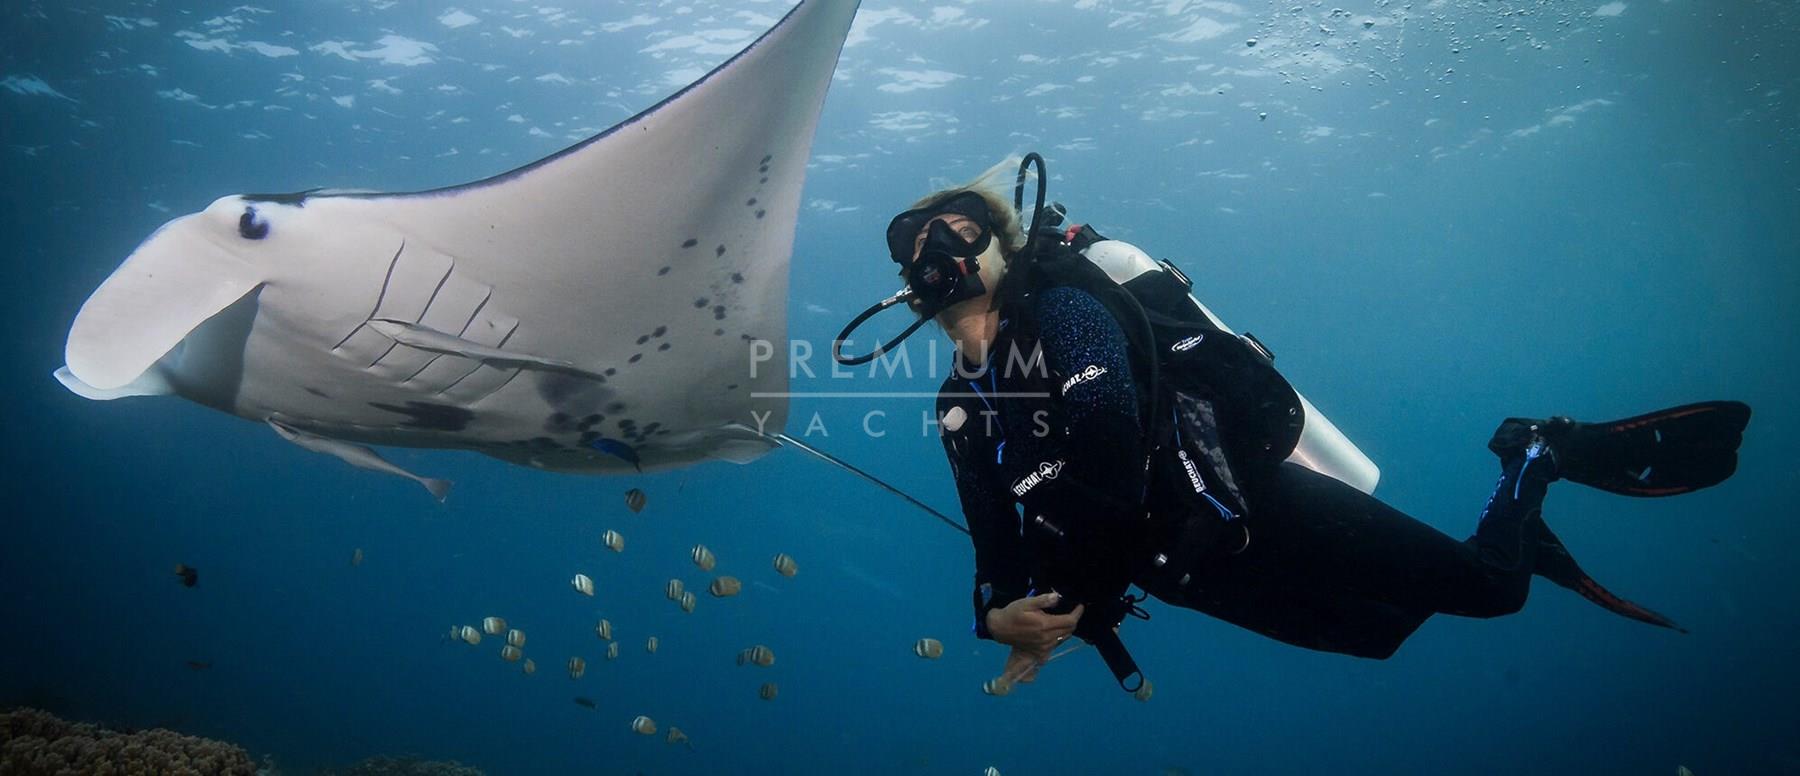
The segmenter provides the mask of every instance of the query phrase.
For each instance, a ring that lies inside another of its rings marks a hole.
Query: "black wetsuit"
[[[1471,538],[1460,542],[1337,480],[1288,462],[1235,473],[1243,492],[1249,544],[1236,554],[1220,553],[1185,570],[1193,577],[1185,587],[1146,579],[1152,534],[1142,510],[1146,487],[1138,389],[1124,334],[1109,311],[1085,291],[1059,286],[1028,296],[1024,315],[1002,309],[1002,328],[987,365],[961,363],[941,388],[937,406],[943,439],[975,548],[975,632],[986,639],[985,613],[1026,595],[1055,589],[1074,601],[1091,602],[1117,597],[1134,581],[1155,596],[1300,647],[1385,659],[1426,619],[1437,613],[1489,618],[1521,609],[1534,571],[1570,587],[1590,582],[1538,517],[1546,486],[1555,476],[1547,459],[1505,461],[1502,476]],[[1610,595],[1594,584],[1589,598]]]

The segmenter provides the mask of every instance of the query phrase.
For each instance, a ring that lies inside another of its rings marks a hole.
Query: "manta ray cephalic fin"
[[[142,245],[88,298],[74,321],[65,349],[65,361],[73,377],[101,392],[123,388],[141,376],[200,325],[262,286],[266,279],[262,271],[231,252],[177,225],[206,216],[198,213],[171,221]]]
[[[135,380],[115,389],[99,389],[82,382],[66,366],[58,368],[52,376],[67,389],[85,399],[97,401],[107,401],[131,397],[173,395],[175,391],[166,378],[157,368],[147,370]]]

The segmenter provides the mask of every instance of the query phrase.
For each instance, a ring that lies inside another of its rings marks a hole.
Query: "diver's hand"
[[[1073,633],[1084,610],[1082,604],[1065,614],[1051,614],[1045,611],[1061,602],[1060,594],[1052,593],[1018,599],[1002,608],[990,610],[986,615],[988,629],[994,640],[1014,648],[1014,656],[1023,651],[1040,661],[1047,660],[1051,651]]]

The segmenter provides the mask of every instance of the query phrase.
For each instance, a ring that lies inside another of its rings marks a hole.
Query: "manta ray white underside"
[[[465,449],[550,471],[596,473],[676,467],[708,458],[747,462],[772,448],[787,416],[786,400],[756,396],[786,391],[786,286],[805,166],[825,94],[857,5],[856,0],[804,0],[748,48],[693,84],[629,120],[548,158],[484,181],[424,192],[228,196],[159,228],[92,294],[73,322],[58,380],[89,399],[168,393],[274,427],[283,437],[363,467],[403,474],[362,445]],[[752,368],[750,341],[774,341],[773,357]],[[416,477],[441,498],[443,483]]]

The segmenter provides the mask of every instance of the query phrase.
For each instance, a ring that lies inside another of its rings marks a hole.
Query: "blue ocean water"
[[[458,184],[537,159],[632,115],[726,59],[787,11],[787,2],[539,4],[525,2],[27,3],[0,21],[0,225],[7,270],[3,540],[0,544],[0,705],[37,705],[68,718],[226,738],[298,774],[387,753],[458,760],[493,773],[1099,773],[1674,773],[1797,773],[1799,589],[1791,577],[1799,422],[1790,406],[1800,289],[1800,14],[1790,2],[1127,3],[1109,1],[866,3],[845,49],[813,150],[792,266],[789,336],[822,344],[857,310],[895,290],[879,232],[915,196],[1031,149],[1049,158],[1051,194],[1080,219],[1182,265],[1214,311],[1273,346],[1283,371],[1384,469],[1381,497],[1452,535],[1467,534],[1494,478],[1485,438],[1505,415],[1617,417],[1679,402],[1735,397],[1756,407],[1739,474],[1719,488],[1675,499],[1629,500],[1558,484],[1545,516],[1595,578],[1692,629],[1682,636],[1618,618],[1542,582],[1523,613],[1491,622],[1437,617],[1386,662],[1304,652],[1167,605],[1125,634],[1158,689],[1147,704],[1118,692],[1091,650],[1068,657],[1005,699],[980,693],[1005,651],[968,635],[968,541],[886,493],[792,452],[644,476],[588,478],[543,474],[464,452],[389,450],[407,468],[458,482],[443,506],[406,483],[283,444],[266,428],[168,397],[90,403],[51,380],[73,317],[88,294],[159,224],[229,193],[335,187],[404,190]],[[797,399],[787,428],[947,511],[957,503],[937,440],[921,427],[928,399]],[[660,595],[668,577],[704,584],[686,551],[702,541],[747,585],[744,595],[683,614]],[[527,631],[536,676],[443,635],[491,614]],[[795,391],[931,391],[941,376],[835,381],[818,355]],[[628,731],[640,713],[689,733],[692,749]],[[591,629],[599,616],[613,620],[624,654],[609,663]],[[737,667],[732,656],[758,642],[777,651],[774,667]],[[592,574],[603,595],[581,600],[566,584],[574,570]],[[919,661],[910,646],[927,635],[945,642],[943,660]],[[791,581],[768,568],[776,551],[800,560]],[[607,527],[627,536],[627,552],[602,558]],[[628,513],[621,494],[633,486],[649,494],[643,514]],[[178,562],[201,570],[193,590],[169,573]],[[580,682],[562,673],[569,654],[590,661]]]

